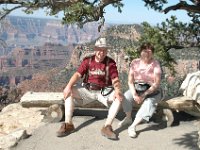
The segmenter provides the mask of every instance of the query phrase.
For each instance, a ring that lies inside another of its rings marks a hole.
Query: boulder
[[[185,96],[192,99],[193,100],[198,101],[196,102],[200,103],[200,71],[196,71],[198,72],[190,73],[188,74],[182,84],[181,83],[180,91],[182,91],[184,96]]]
[[[25,132],[27,131],[22,129],[14,132],[13,132],[10,134],[2,136],[0,136],[0,149],[9,149],[10,147],[14,147],[20,140],[28,137],[28,134]]]
[[[25,107],[48,107],[54,104],[64,104],[63,95],[63,93],[61,92],[34,92],[28,91],[30,92],[27,92],[22,96],[20,101],[22,106]]]
[[[198,132],[198,138],[197,145],[199,148],[200,150],[200,121],[199,121],[194,124],[196,125]]]
[[[34,131],[34,130],[40,126],[46,124],[43,122],[44,116],[42,113],[46,111],[44,108],[25,108],[20,105],[20,103],[14,103],[4,107],[0,113],[0,149],[8,149],[11,147],[15,146],[21,139],[26,138],[31,135]]]
[[[64,105],[63,93],[61,92],[32,92],[28,91],[30,92],[25,93],[21,98],[20,102],[23,107],[49,107],[53,105],[54,105],[52,108],[54,108],[54,106],[56,106],[56,108],[58,108],[57,106]],[[83,104],[82,101],[76,101],[75,103],[75,107],[90,108],[107,108],[103,104],[96,100],[88,103]],[[53,104],[58,104],[56,105]]]
[[[20,105],[20,103],[14,103],[16,104],[11,104],[3,108],[2,112],[0,114],[0,136],[2,135],[6,135],[16,131],[17,130],[22,129],[27,131],[27,134],[32,134],[33,130],[42,124],[45,124],[41,122],[44,118],[44,116],[42,113],[47,110],[43,108],[25,108]]]

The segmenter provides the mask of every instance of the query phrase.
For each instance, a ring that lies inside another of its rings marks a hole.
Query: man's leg
[[[106,137],[113,140],[116,140],[117,138],[116,134],[114,133],[111,124],[112,126],[113,121],[117,114],[119,110],[121,103],[120,101],[116,99],[116,100],[113,101],[109,109],[107,118],[105,124],[101,130],[101,134]]]
[[[61,124],[61,126],[60,128],[57,132],[57,136],[60,137],[65,136],[69,134],[75,130],[73,129],[75,129],[73,124],[72,121],[72,117],[74,109],[74,103],[72,97],[68,97],[65,101],[65,122]]]
[[[65,123],[73,124],[72,123],[72,118],[74,110],[74,105],[73,98],[72,97],[68,97],[65,101]]]
[[[124,113],[125,111],[126,116],[123,120],[119,122],[118,127],[120,127],[130,125],[132,124],[132,110],[134,102],[132,94],[130,90],[129,90],[125,92],[124,95],[125,98],[124,99],[122,102],[122,106]]]
[[[59,130],[57,132],[57,136],[60,137],[65,136],[69,134],[75,130],[72,120],[72,118],[74,110],[74,98],[71,96],[67,98],[64,103],[65,103],[65,122],[61,124],[61,126]],[[72,90],[72,92],[73,94],[71,95],[76,95],[76,99],[81,99],[81,98],[77,89],[77,88],[74,87]]]
[[[105,124],[105,126],[110,125],[114,122],[113,121],[117,114],[119,110],[121,103],[119,100],[114,100],[111,105],[109,109],[107,118]]]

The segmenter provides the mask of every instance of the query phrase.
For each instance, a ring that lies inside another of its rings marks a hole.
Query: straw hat
[[[99,48],[102,49],[100,48],[105,49],[109,48],[109,47],[106,42],[106,38],[100,38],[96,41],[95,46],[94,48],[97,49]]]

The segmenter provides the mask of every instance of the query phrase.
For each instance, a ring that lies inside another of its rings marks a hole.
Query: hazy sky
[[[122,10],[122,13],[118,13],[116,9],[109,7],[111,8],[105,10],[109,10],[106,14],[106,18],[108,22],[130,23],[140,23],[146,21],[150,23],[150,24],[154,24],[159,23],[163,21],[168,17],[168,18],[172,15],[173,15],[177,16],[178,20],[185,22],[187,22],[189,21],[189,17],[187,15],[186,11],[173,11],[167,14],[157,12],[144,6],[144,2],[141,0],[123,0],[124,4],[124,6]],[[179,0],[169,0],[170,2],[170,4],[177,4],[175,3],[180,1]]]
[[[124,6],[122,9],[122,13],[118,13],[117,9],[110,6],[105,10],[106,12],[105,16],[106,18],[106,23],[118,23],[125,24],[140,23],[146,21],[154,25],[163,21],[168,17],[168,19],[171,15],[175,15],[180,21],[187,22],[189,21],[189,17],[187,15],[186,11],[171,11],[171,12],[167,14],[163,14],[155,11],[151,9],[148,10],[148,8],[144,6],[144,2],[141,0],[123,0]],[[46,16],[46,15],[43,10],[34,13],[33,15],[27,15],[18,10],[18,11],[13,12],[12,15],[20,15],[29,17],[33,17],[52,18],[56,18],[54,17]],[[171,5],[179,2],[179,0],[169,0]]]

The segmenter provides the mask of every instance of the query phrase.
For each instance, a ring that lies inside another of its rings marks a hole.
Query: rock
[[[199,121],[194,124],[197,126],[198,132],[198,139],[197,144],[200,150],[200,121]]]
[[[42,111],[44,111],[44,109],[40,108],[24,108],[18,103],[14,104],[11,104],[4,108],[0,114],[0,132],[5,134],[9,134],[18,129],[26,129],[28,134],[32,134],[33,130],[39,126],[41,124],[44,117],[44,115],[42,115]]]
[[[198,133],[199,136],[197,144],[200,150],[200,129]]]
[[[41,113],[46,110],[43,108],[26,108],[22,107],[20,103],[14,103],[4,107],[0,114],[0,145],[2,149],[7,148],[13,146],[18,143],[19,140],[26,137],[34,132],[34,130],[40,126],[45,124],[43,121],[44,117],[45,116]]]
[[[20,101],[22,106],[25,107],[48,107],[54,104],[64,104],[63,95],[63,93],[61,92],[30,92],[30,91],[26,93],[22,96]]]
[[[181,83],[180,91],[183,91],[183,95],[192,99],[192,100],[196,100],[199,104],[200,102],[200,71],[196,71],[198,72],[190,73],[188,74],[182,84]]]
[[[63,94],[62,92],[32,92],[28,91],[30,92],[25,93],[21,98],[20,102],[23,107],[49,107],[55,104],[60,105],[64,105]],[[83,105],[81,101],[76,101],[75,103],[75,107],[92,108],[106,108],[103,104],[96,100],[97,101],[94,101],[84,104]]]
[[[15,146],[20,140],[28,137],[28,134],[25,132],[27,131],[22,129],[14,132],[13,132],[10,134],[2,136],[0,136],[0,149],[9,149],[11,147]]]

